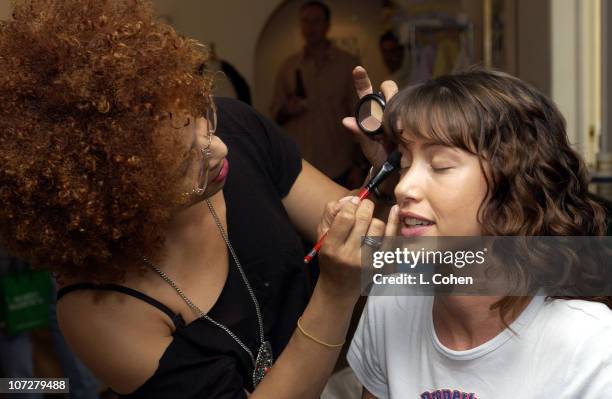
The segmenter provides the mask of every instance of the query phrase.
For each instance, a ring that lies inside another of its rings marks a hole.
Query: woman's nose
[[[218,136],[212,136],[211,148],[212,150],[213,157],[217,159],[222,159],[226,157],[228,152],[227,146],[225,144]]]
[[[411,200],[414,201],[420,201],[423,197],[423,187],[424,171],[420,171],[418,166],[413,165],[407,170],[403,172],[394,191],[396,198],[399,204],[405,201]]]

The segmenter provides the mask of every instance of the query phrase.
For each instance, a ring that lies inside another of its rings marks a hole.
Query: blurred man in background
[[[277,78],[271,113],[277,123],[284,126],[286,132],[296,140],[305,159],[338,183],[350,188],[355,187],[362,183],[363,174],[358,165],[361,159],[360,152],[349,131],[344,128],[341,122],[342,118],[353,114],[357,99],[353,85],[351,70],[360,63],[356,57],[334,46],[327,37],[330,28],[331,14],[329,7],[320,1],[307,1],[300,9],[300,26],[305,45],[303,50],[289,57],[282,65]]]

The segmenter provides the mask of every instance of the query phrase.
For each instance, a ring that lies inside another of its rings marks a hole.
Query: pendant
[[[273,355],[271,346],[268,341],[263,341],[258,351],[256,361],[254,366],[253,379],[253,384],[255,388],[261,381],[269,371],[272,366],[273,362]]]

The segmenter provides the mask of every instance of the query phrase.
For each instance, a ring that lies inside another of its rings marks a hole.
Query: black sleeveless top
[[[262,309],[266,339],[270,341],[276,358],[289,341],[297,321],[309,300],[301,240],[291,225],[281,201],[287,194],[301,170],[301,158],[295,144],[280,132],[277,126],[237,100],[215,99],[218,108],[219,124],[217,133],[227,146],[230,169],[224,188],[228,234]],[[227,399],[246,398],[245,390],[252,391],[253,364],[248,354],[223,330],[204,319],[198,319],[186,325],[183,319],[165,305],[137,291],[119,285],[95,285],[85,283],[65,287],[58,292],[58,299],[72,291],[80,289],[97,289],[118,291],[144,300],[167,314],[174,321],[176,328],[171,343],[165,351],[153,376],[134,392],[120,397],[129,398],[198,398]],[[256,357],[260,343],[258,323],[253,303],[230,254],[228,256],[230,264],[226,283],[218,299],[207,315],[226,326],[244,342]]]

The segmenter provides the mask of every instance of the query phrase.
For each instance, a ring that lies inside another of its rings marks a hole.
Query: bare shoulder
[[[136,298],[116,292],[107,292],[101,293],[91,290],[77,290],[66,295],[58,302],[57,311],[58,321],[63,334],[70,346],[84,363],[93,371],[96,376],[119,393],[129,393],[135,390],[154,374],[158,366],[159,360],[172,340],[172,323],[168,317],[156,308]]]

